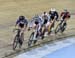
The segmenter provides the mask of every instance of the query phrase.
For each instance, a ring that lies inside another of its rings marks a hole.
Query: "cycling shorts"
[[[44,23],[42,24],[47,24],[48,20],[46,19],[44,19]]]
[[[24,28],[24,24],[23,23],[19,23],[19,27],[22,28]]]

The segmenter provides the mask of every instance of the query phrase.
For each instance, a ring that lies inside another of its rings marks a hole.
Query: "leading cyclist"
[[[26,30],[28,23],[27,19],[23,16],[19,16],[19,17],[16,22],[15,27],[16,28],[17,26],[17,30],[18,28],[21,32],[20,31],[20,36],[23,36],[24,37],[24,31]],[[24,40],[24,38],[22,39]]]

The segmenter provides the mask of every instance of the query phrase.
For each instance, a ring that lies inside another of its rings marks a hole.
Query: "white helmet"
[[[51,11],[56,11],[56,9],[55,8],[51,8]]]

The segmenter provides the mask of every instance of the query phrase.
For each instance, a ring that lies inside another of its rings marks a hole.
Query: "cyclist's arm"
[[[20,20],[17,20],[15,26],[15,27],[19,24]]]
[[[59,18],[58,12],[55,12],[56,16],[56,20],[58,21],[58,16]]]

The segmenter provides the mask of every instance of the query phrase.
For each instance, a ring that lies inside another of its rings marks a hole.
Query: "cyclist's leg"
[[[60,21],[60,24],[61,26],[64,21],[64,19]]]
[[[34,33],[33,41],[34,39],[34,45],[37,41],[38,33],[36,30]]]
[[[48,36],[52,31],[53,25],[52,27],[53,21],[51,19],[48,29],[49,27],[49,31]]]
[[[21,31],[21,38],[23,42],[24,40],[24,34],[25,28],[22,28]]]
[[[37,31],[36,29],[38,28],[36,28],[37,26],[34,22],[33,26],[33,31],[34,33],[33,40],[38,40],[36,39]]]
[[[52,23],[50,21],[48,28],[48,36],[51,32],[51,31],[52,25],[51,27]]]
[[[66,20],[64,20],[62,28],[62,30],[63,32],[66,28],[67,24]]]
[[[21,36],[21,28],[22,27],[18,26],[18,39],[19,47],[20,49],[22,45]]]
[[[50,29],[52,32],[52,28],[54,27],[54,16],[51,16],[50,20],[51,24]]]
[[[48,21],[46,25],[46,31],[49,32],[50,32],[50,22]]]
[[[42,32],[42,25],[40,23],[39,26],[37,34],[40,36],[41,36]]]
[[[19,41],[20,45],[22,45],[24,40],[24,28],[20,28],[22,27],[18,28],[22,31],[20,33],[20,37]]]
[[[51,24],[50,28],[51,32],[54,26],[54,24],[53,20],[51,20]]]
[[[19,35],[21,36],[21,27],[19,25],[18,28],[20,31]]]
[[[45,19],[43,23],[41,26],[41,35],[44,35],[45,31],[45,23],[46,25]]]
[[[47,28],[46,23],[44,26],[43,35],[46,36],[47,36]]]

